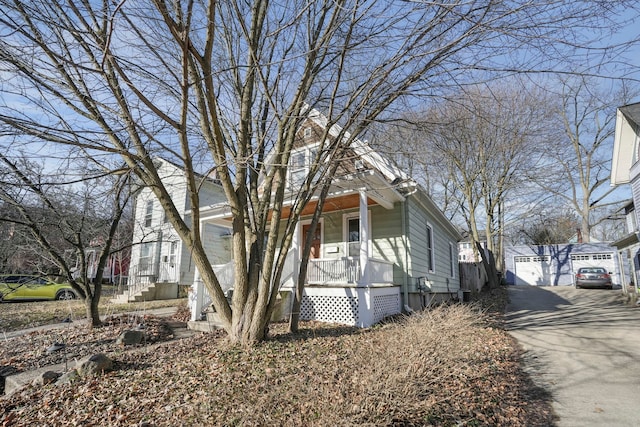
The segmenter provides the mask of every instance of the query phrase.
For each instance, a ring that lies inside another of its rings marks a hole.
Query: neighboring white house
[[[470,235],[463,238],[463,240],[458,243],[458,249],[459,253],[458,258],[461,263],[474,263],[482,261],[480,255],[474,247],[474,244],[472,240]],[[483,240],[479,242],[484,249],[486,254],[487,249],[487,245],[486,238],[484,235],[486,233],[482,232],[480,234]]]
[[[635,207],[640,205],[640,102],[620,107],[617,110],[613,153],[611,171],[611,186],[630,184],[633,200],[625,208],[627,235],[613,244],[617,248],[619,265],[623,274],[624,285],[633,285],[634,292],[638,293],[638,286],[640,278],[640,230],[638,226],[640,217]],[[625,260],[629,261],[629,267],[625,266]],[[623,286],[623,290],[627,291],[627,286]]]
[[[159,202],[150,188],[143,187],[136,196],[134,204],[135,213],[134,228],[128,278],[128,290],[118,298],[120,301],[164,299],[178,297],[178,285],[191,286],[194,281],[195,270],[189,250],[184,245],[169,222]],[[157,164],[159,174],[181,216],[190,224],[189,205],[186,180],[183,169],[164,159],[158,158],[154,160]],[[206,237],[205,246],[212,263],[223,263],[228,261],[229,232],[225,229],[209,223],[204,231]],[[226,199],[220,186],[213,179],[201,177],[203,181],[199,194],[200,202],[203,206],[217,203]]]
[[[301,310],[302,320],[315,320],[367,327],[389,316],[405,311],[423,309],[437,299],[459,298],[460,290],[458,267],[458,242],[461,237],[457,230],[416,182],[391,162],[373,150],[367,143],[356,141],[341,163],[339,172],[335,175],[313,244]],[[322,142],[317,140],[327,125],[326,119],[314,110],[299,129],[296,147],[291,156],[288,191],[294,192],[299,179],[306,175],[312,155]],[[311,200],[297,228],[280,285],[281,306],[277,316],[284,318],[288,317],[293,286],[299,266],[301,248],[316,200]],[[223,202],[199,209],[203,227],[219,226],[224,229],[231,220],[226,204]],[[210,299],[203,284],[196,278],[191,303],[193,321],[201,320],[201,313],[209,307]],[[212,260],[213,266],[225,290],[233,286],[233,259],[225,264]],[[336,137],[340,128],[330,128],[330,138]],[[283,222],[288,218],[288,205],[283,208]]]

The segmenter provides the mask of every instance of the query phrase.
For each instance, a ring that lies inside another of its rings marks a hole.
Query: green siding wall
[[[394,283],[402,286],[405,282],[404,272],[408,271],[409,292],[417,292],[417,278],[426,276],[432,283],[434,292],[457,292],[459,285],[457,237],[450,229],[449,224],[442,224],[442,214],[430,212],[424,204],[420,203],[419,197],[410,196],[405,203],[407,212],[402,203],[396,203],[393,209],[388,210],[378,205],[369,207],[372,257],[392,262],[394,266]],[[344,217],[358,214],[357,208],[352,210],[328,213],[322,216],[323,237],[321,258],[341,258],[345,256],[344,233]],[[431,226],[433,232],[434,252],[434,272],[428,271],[427,254],[427,225]],[[406,238],[406,247],[403,233],[403,215]],[[451,274],[452,261],[454,275]],[[309,219],[304,217],[302,221]]]
[[[459,287],[459,275],[457,265],[457,245],[456,236],[452,235],[443,225],[438,222],[437,218],[425,209],[416,198],[412,197],[407,201],[409,207],[408,216],[408,222],[410,246],[410,264],[409,268],[410,282],[414,290],[418,278],[426,276],[432,283],[434,292],[458,291]],[[430,272],[428,268],[427,225],[431,226],[433,232],[434,266],[434,271]],[[451,275],[451,264],[453,260],[454,276]],[[449,251],[451,243],[454,251]]]

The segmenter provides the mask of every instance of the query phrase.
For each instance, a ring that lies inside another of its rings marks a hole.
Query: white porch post
[[[204,286],[200,276],[198,268],[196,266],[194,273],[194,281],[192,285],[192,291],[189,297],[188,303],[191,310],[191,321],[200,320],[200,314],[203,310],[204,294]],[[200,223],[200,237],[202,241],[204,234],[205,222],[201,218]]]
[[[292,277],[294,289],[296,285],[300,267],[300,263],[301,257],[300,252],[302,244],[302,224],[298,223],[294,230],[292,241],[293,261],[293,267],[292,265],[293,273]]]
[[[202,312],[204,296],[204,286],[202,281],[200,277],[198,269],[196,267],[194,277],[194,282],[192,285],[192,290],[190,294],[188,303],[191,308],[191,321],[200,320],[199,314]]]
[[[359,190],[359,225],[360,247],[359,257],[361,278],[359,284],[361,286],[367,286],[370,284],[369,269],[369,244],[368,246],[369,239],[368,232],[369,228],[368,223],[368,214],[367,195],[365,190]]]

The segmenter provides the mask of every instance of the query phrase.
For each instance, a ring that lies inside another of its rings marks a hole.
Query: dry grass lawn
[[[86,310],[83,300],[71,300],[69,301],[10,302],[6,303],[0,303],[0,333],[23,329],[60,322],[69,317],[75,321],[82,322],[86,317]],[[153,301],[127,304],[114,304],[109,301],[109,297],[102,297],[99,306],[101,316],[136,311],[141,311],[164,307],[174,307],[187,299],[180,299]]]
[[[429,426],[548,426],[554,423],[547,393],[536,387],[522,369],[520,353],[514,341],[501,327],[499,311],[505,300],[504,292],[497,292],[472,305],[445,306],[364,330],[304,321],[298,334],[287,334],[283,324],[273,324],[269,340],[247,351],[228,344],[223,333],[200,334],[190,338],[162,343],[132,351],[115,351],[116,369],[101,376],[62,386],[30,387],[12,396],[0,398],[0,425],[166,426]]]

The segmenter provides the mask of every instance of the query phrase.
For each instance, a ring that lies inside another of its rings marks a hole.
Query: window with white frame
[[[359,257],[362,237],[360,231],[360,220],[359,213],[350,213],[352,214],[343,215],[343,238],[346,246],[345,251],[346,256],[353,257]],[[371,212],[367,210],[368,226],[367,235],[371,237]],[[370,237],[367,242],[369,251],[371,252]]]
[[[153,209],[153,202],[154,201],[150,200],[146,203],[145,215],[144,224],[145,227],[149,227],[152,225]]]
[[[172,267],[176,265],[176,259],[178,243],[177,241],[172,241],[170,244],[169,265]]]
[[[427,263],[429,272],[434,272],[435,270],[434,248],[433,231],[432,227],[429,225],[427,225],[426,230],[427,257]]]
[[[139,260],[138,264],[139,274],[151,274],[151,263],[152,243],[142,243],[141,247]]]
[[[353,257],[359,256],[360,248],[360,224],[359,217],[352,217],[347,219],[347,255]]]
[[[319,147],[317,144],[313,146],[307,146],[292,152],[289,163],[289,178],[288,183],[290,187],[300,186],[304,182],[317,155]]]

